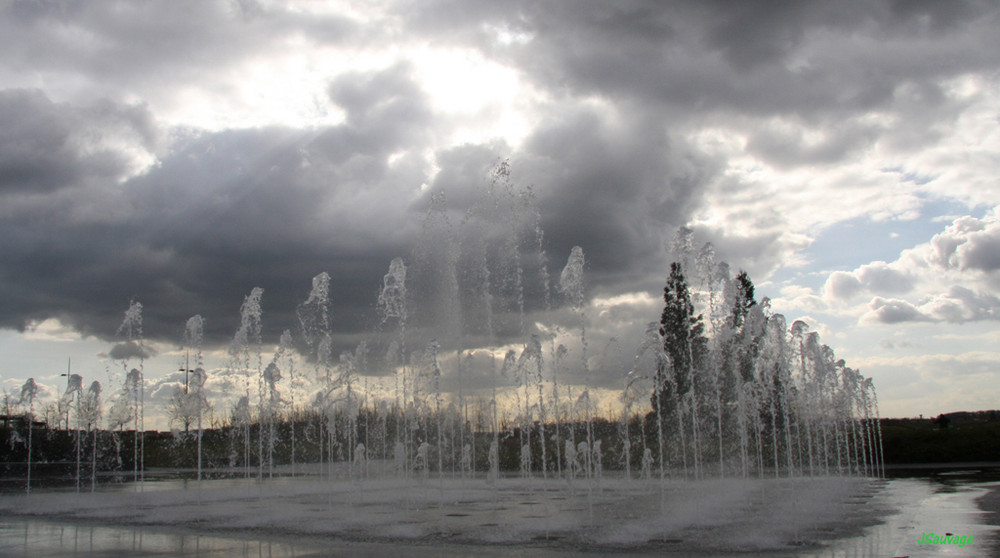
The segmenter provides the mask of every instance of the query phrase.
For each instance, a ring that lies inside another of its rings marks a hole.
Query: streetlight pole
[[[71,357],[68,357],[67,366],[67,372],[59,375],[62,377],[67,377],[67,392],[70,388],[71,376]],[[66,430],[68,431],[70,427],[69,421],[70,407],[67,403],[66,414]]]
[[[189,434],[189,426],[190,418],[187,413],[188,412],[187,408],[189,389],[189,373],[194,372],[194,370],[189,369],[189,354],[186,350],[185,357],[185,366],[178,371],[184,371],[184,393],[185,395],[182,410],[184,416],[185,434]]]

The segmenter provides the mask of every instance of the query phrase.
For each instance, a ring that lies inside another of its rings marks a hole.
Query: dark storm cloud
[[[113,181],[125,175],[131,165],[128,156],[109,146],[102,146],[102,141],[111,139],[138,144],[142,149],[153,150],[157,138],[150,115],[143,107],[123,105],[104,100],[81,108],[54,103],[39,90],[0,90],[0,192],[44,193],[90,181]]]
[[[501,144],[464,144],[438,152],[435,158],[441,170],[435,175],[432,188],[444,192],[449,206],[464,211],[475,206],[479,202],[483,188],[490,178],[489,173],[511,152],[508,146]],[[529,176],[522,169],[514,168],[512,179],[519,184]]]
[[[133,341],[128,342],[120,343],[113,346],[108,355],[109,358],[117,360],[140,359],[148,359],[156,354],[147,347],[142,347],[137,343]]]
[[[538,178],[539,203],[552,258],[561,266],[573,245],[583,246],[588,263],[588,283],[597,284],[635,282],[649,264],[662,268],[665,240],[688,219],[692,208],[698,204],[706,182],[717,169],[683,144],[675,142],[662,122],[645,120],[641,115],[613,115],[587,106],[570,107],[542,122],[520,151],[515,164],[523,162],[522,175]]]
[[[255,285],[263,287],[267,334],[275,337],[284,328],[296,329],[295,307],[308,295],[311,278],[323,270],[331,273],[334,329],[349,332],[370,326],[379,284],[391,257],[407,254],[415,218],[410,213],[427,170],[421,161],[404,153],[390,161],[389,155],[413,146],[429,116],[424,97],[411,84],[407,67],[399,67],[334,83],[335,99],[344,103],[348,116],[345,124],[309,131],[275,128],[196,133],[178,141],[154,168],[104,192],[114,198],[89,201],[109,210],[101,219],[86,221],[61,218],[62,204],[56,194],[36,187],[33,196],[48,196],[49,203],[23,204],[23,210],[1,222],[6,241],[0,249],[0,288],[4,327],[19,327],[54,315],[90,334],[112,337],[131,298],[143,303],[146,336],[178,340],[187,318],[199,312],[206,318],[208,341],[225,340],[237,328],[240,303]],[[83,163],[63,170],[70,195],[89,190],[79,184],[89,168]],[[31,123],[46,123],[46,113],[23,115]]]
[[[414,26],[442,40],[473,41],[491,55],[508,60],[550,90],[620,99],[640,99],[675,119],[716,110],[755,114],[796,114],[824,120],[858,109],[880,107],[892,102],[897,86],[906,82],[933,91],[933,81],[996,63],[999,41],[995,32],[998,12],[991,2],[960,2],[945,8],[934,2],[872,2],[857,0],[830,2],[757,1],[725,2],[524,2],[497,8],[494,3],[440,1],[412,5]],[[496,36],[501,31],[531,37],[528,42],[506,44]]]
[[[781,168],[836,163],[871,147],[875,142],[881,130],[871,125],[833,123],[822,127],[822,138],[812,141],[808,140],[800,129],[792,130],[775,127],[763,127],[757,130],[747,143],[746,149],[776,167]]]

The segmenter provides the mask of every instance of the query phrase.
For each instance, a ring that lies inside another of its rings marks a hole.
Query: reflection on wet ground
[[[498,556],[558,556],[607,552],[607,547],[589,547],[558,540],[547,540],[466,544],[433,539],[368,542],[361,540],[347,541],[331,536],[290,536],[248,529],[220,531],[211,526],[171,525],[119,526],[100,524],[95,520],[52,520],[0,515],[0,557],[63,557],[172,556],[191,557],[300,558],[319,556],[381,556],[405,550],[407,556],[493,555]],[[751,547],[727,554],[717,548],[700,549],[694,541],[671,540],[614,548],[615,556],[774,556],[814,558],[953,556],[987,556],[996,551],[997,519],[977,505],[977,499],[1000,493],[1000,485],[988,471],[957,474],[923,472],[923,476],[897,478],[872,484],[872,493],[848,501],[848,505],[856,505],[859,513],[871,514],[873,509],[885,510],[879,524],[862,528],[848,522],[823,526],[816,539],[822,546],[799,547],[783,551],[754,552]],[[972,543],[961,546],[954,544],[928,545],[919,543],[927,534],[971,537]]]
[[[883,503],[894,511],[883,518],[883,523],[866,528],[861,535],[837,540],[824,549],[794,554],[803,558],[917,557],[926,556],[982,557],[994,555],[996,548],[997,526],[987,524],[986,515],[997,512],[983,511],[977,504],[977,500],[991,491],[1000,490],[1000,482],[964,482],[954,479],[944,482],[928,478],[898,478],[887,482],[884,489],[876,499],[876,503]],[[921,544],[926,535],[941,537],[950,536],[963,544]]]

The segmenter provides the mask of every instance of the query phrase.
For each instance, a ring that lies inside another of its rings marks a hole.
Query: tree
[[[763,335],[767,319],[754,298],[754,285],[746,272],[741,270],[739,274],[726,285],[726,299],[729,311],[725,326],[726,331],[723,337],[723,369],[733,373],[733,377],[727,379],[725,383],[724,398],[728,401],[735,400],[735,389],[738,383],[753,382],[755,362],[759,353],[761,339]]]
[[[737,330],[742,326],[745,319],[751,308],[757,304],[754,298],[754,286],[746,271],[741,270],[733,282],[735,298],[731,311],[730,321],[732,329]]]
[[[696,371],[701,369],[708,352],[708,344],[704,331],[705,327],[700,314],[696,315],[694,306],[682,266],[679,262],[673,262],[664,292],[665,305],[661,316],[659,332],[663,339],[663,347],[669,361],[660,366],[656,373],[656,386],[652,401],[653,407],[665,416],[671,414],[678,400],[690,392],[696,379]]]

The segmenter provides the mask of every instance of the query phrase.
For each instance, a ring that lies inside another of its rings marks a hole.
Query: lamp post
[[[188,378],[190,373],[195,371],[187,368],[180,368],[179,371],[185,372],[184,383],[184,393],[187,394],[189,393]]]
[[[189,374],[195,371],[189,368],[189,356],[186,351],[185,358],[185,363],[184,367],[178,370],[184,372],[184,393],[185,395],[183,403],[182,411],[184,415],[185,434],[189,434],[189,428],[190,418],[188,415],[187,402],[189,391]]]
[[[65,418],[66,430],[68,431],[70,427],[69,425],[69,421],[70,405],[66,404]],[[67,391],[69,391],[70,385],[70,375],[68,372],[60,374],[60,377],[67,377]],[[64,394],[63,398],[66,396]]]
[[[186,368],[181,368],[178,370],[184,372],[184,397],[182,411],[184,415],[185,435],[189,432],[190,417],[188,415],[187,402],[189,391],[189,373],[195,372],[194,370]]]
[[[71,357],[68,357],[67,366],[67,372],[59,375],[62,377],[67,377],[67,393],[70,389],[71,377]],[[70,427],[69,422],[70,407],[71,406],[67,405],[66,414],[66,430],[68,431]]]

